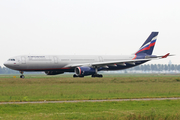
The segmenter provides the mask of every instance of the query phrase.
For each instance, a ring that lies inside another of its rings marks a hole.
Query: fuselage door
[[[99,58],[99,62],[103,62],[103,60],[102,56],[97,57]]]
[[[58,64],[58,59],[55,55],[53,58],[54,58],[54,63],[57,64]]]
[[[21,58],[21,62],[22,64],[26,64],[26,60],[25,56],[22,56]]]

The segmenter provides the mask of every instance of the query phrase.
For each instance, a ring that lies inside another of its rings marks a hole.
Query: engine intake
[[[81,76],[93,75],[96,74],[96,70],[94,68],[88,67],[76,67],[75,70],[76,75]]]
[[[63,74],[65,72],[57,71],[45,71],[45,74],[48,75],[52,75]]]

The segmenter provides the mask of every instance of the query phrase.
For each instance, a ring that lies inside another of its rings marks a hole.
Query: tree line
[[[13,70],[6,67],[1,67],[0,65],[0,74],[20,74],[19,71]],[[26,74],[41,74],[43,72],[26,72]]]
[[[132,68],[128,70],[132,70],[130,71],[134,70],[149,71],[180,71],[180,65],[172,64],[167,64],[169,65],[165,64],[146,64],[138,66],[137,66],[133,68]]]
[[[128,69],[125,70],[128,71],[142,71],[140,72],[144,71],[142,72],[151,71],[151,72],[154,71],[160,72],[164,71],[168,72],[172,71],[176,71],[180,72],[180,65],[172,64],[167,64],[169,65],[165,64],[143,64],[145,65],[141,65]],[[19,74],[19,71],[13,70],[6,67],[1,67],[0,65],[0,74]],[[42,73],[40,72],[33,72],[34,75],[34,73],[38,74],[36,73]],[[32,74],[32,72],[29,72],[29,74]],[[26,73],[28,73],[27,71]]]

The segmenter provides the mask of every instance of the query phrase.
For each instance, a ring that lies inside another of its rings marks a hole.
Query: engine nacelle
[[[57,71],[45,71],[45,74],[48,75],[52,75],[63,74],[65,72]]]
[[[76,67],[75,70],[76,75],[81,76],[93,75],[96,74],[96,70],[94,68],[88,67]]]

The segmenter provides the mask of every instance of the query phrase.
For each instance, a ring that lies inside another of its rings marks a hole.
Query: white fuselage
[[[120,70],[130,68],[144,63],[153,59],[164,58],[165,58],[170,55],[169,54],[169,53],[163,56],[159,56],[153,55],[152,54],[157,38],[158,32],[152,32],[146,40],[138,50],[138,51],[131,55],[121,56],[123,55],[32,55],[26,55],[13,57],[9,59],[3,64],[7,67],[16,70],[20,71],[21,74],[23,74],[23,71],[44,71],[48,75],[53,75],[62,74],[65,72],[74,72],[76,73],[72,76],[75,77],[83,77],[88,75],[92,75],[92,77],[102,77],[102,75],[97,73],[98,71],[105,70]],[[21,75],[20,78],[24,78],[24,75]]]
[[[116,61],[127,60],[131,60],[136,56],[134,55],[123,56],[117,55],[87,55],[89,56],[85,55],[25,55],[21,56],[16,56],[11,58],[3,64],[7,67],[15,70],[24,71],[44,71],[48,70],[65,69],[69,69],[66,67],[72,64],[84,64],[91,65],[91,63],[100,62]]]

